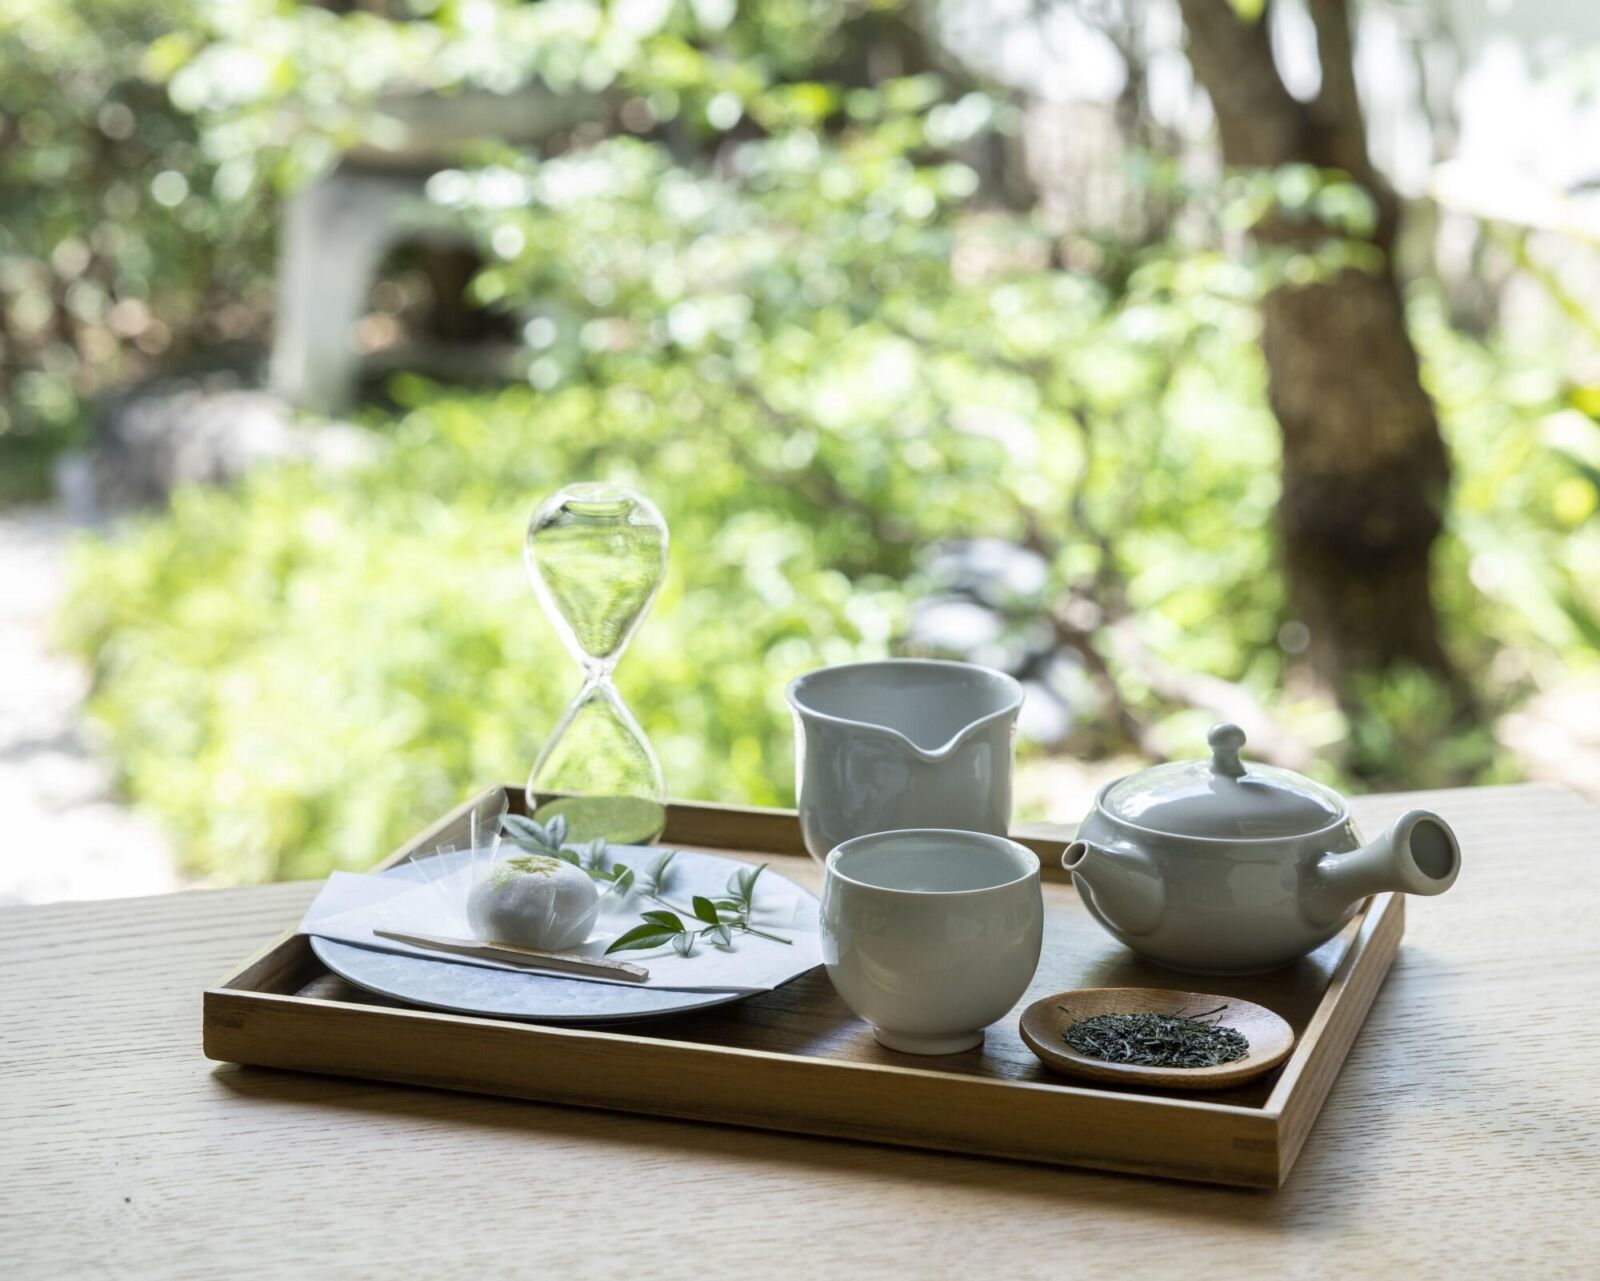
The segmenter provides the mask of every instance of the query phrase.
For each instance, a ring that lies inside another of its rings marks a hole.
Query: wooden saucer
[[[1048,1067],[1065,1074],[1113,1083],[1173,1089],[1216,1089],[1238,1085],[1268,1072],[1288,1057],[1296,1037],[1288,1023],[1266,1007],[1235,998],[1173,990],[1123,987],[1070,990],[1034,1001],[1022,1014],[1019,1030],[1024,1041]],[[1160,1068],[1110,1062],[1078,1054],[1063,1040],[1066,1030],[1080,1020],[1102,1013],[1201,1013],[1221,1006],[1226,1007],[1216,1021],[1241,1032],[1249,1042],[1249,1054],[1241,1060],[1206,1068]]]

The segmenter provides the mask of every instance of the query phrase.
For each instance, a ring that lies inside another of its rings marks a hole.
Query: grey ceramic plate
[[[365,990],[411,1004],[457,1013],[559,1023],[616,1022],[649,1018],[711,1007],[743,999],[750,993],[710,993],[627,987],[481,967],[377,950],[331,939],[312,937],[308,941],[319,960],[336,975]],[[419,879],[410,865],[402,864],[383,874],[404,879]],[[695,861],[725,863],[729,871],[743,864],[697,854]],[[815,898],[797,885],[800,894]]]

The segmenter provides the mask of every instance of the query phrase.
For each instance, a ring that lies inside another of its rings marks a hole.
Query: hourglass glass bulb
[[[592,675],[612,669],[648,610],[664,576],[668,542],[667,526],[656,507],[639,493],[607,484],[584,483],[568,486],[544,501],[532,515],[525,543],[525,564],[542,606],[573,657]]]

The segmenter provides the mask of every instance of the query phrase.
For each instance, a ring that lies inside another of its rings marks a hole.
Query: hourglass
[[[669,532],[657,508],[642,495],[618,486],[586,483],[568,486],[542,502],[531,519],[525,545],[525,563],[542,609],[583,673],[583,684],[537,757],[527,783],[528,809],[541,822],[565,815],[569,842],[582,843],[601,836],[613,844],[645,844],[658,837],[665,823],[665,791],[661,766],[644,732],[612,684],[612,672],[653,601],[665,572]]]

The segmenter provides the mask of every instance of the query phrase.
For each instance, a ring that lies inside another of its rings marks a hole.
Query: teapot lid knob
[[[1246,741],[1245,732],[1238,726],[1231,723],[1221,723],[1214,726],[1208,734],[1208,743],[1213,752],[1212,763],[1213,772],[1233,778],[1243,777],[1247,771],[1240,758],[1240,752]]]

